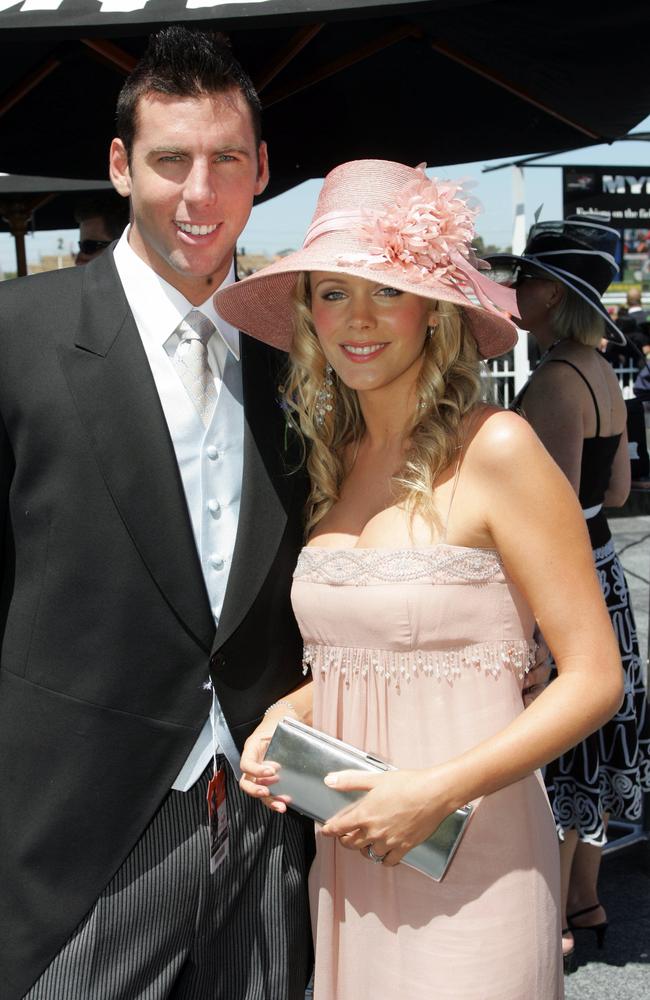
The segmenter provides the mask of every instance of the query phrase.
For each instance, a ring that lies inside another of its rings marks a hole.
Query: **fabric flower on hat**
[[[427,178],[421,165],[418,169],[420,176],[407,184],[397,195],[389,207],[381,212],[363,210],[359,236],[368,245],[369,255],[355,254],[346,260],[340,259],[339,264],[367,264],[379,270],[399,264],[414,280],[450,281],[464,283],[465,278],[458,264],[470,259],[476,211],[456,195],[461,189],[460,184]]]

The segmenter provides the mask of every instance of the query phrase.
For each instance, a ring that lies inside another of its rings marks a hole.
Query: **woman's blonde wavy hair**
[[[481,362],[474,338],[466,331],[463,311],[454,305],[441,300],[433,304],[439,316],[432,336],[426,339],[424,358],[417,385],[419,407],[405,431],[409,444],[402,467],[393,478],[395,502],[403,504],[412,517],[417,512],[439,524],[433,497],[435,483],[440,474],[450,466],[456,452],[461,445],[461,420],[476,405],[481,393],[480,371]],[[356,392],[348,388],[335,375],[332,408],[319,425],[317,410],[325,376],[326,360],[316,335],[310,310],[311,302],[309,273],[301,273],[294,292],[295,329],[283,393],[286,410],[294,426],[302,436],[311,488],[308,504],[306,531],[307,536],[337,501],[346,470],[344,463],[345,448],[361,440],[365,427]]]

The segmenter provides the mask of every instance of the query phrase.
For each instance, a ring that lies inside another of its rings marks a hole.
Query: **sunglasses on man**
[[[111,240],[104,240],[84,239],[79,242],[79,253],[86,255],[92,255],[110,246],[113,241]]]

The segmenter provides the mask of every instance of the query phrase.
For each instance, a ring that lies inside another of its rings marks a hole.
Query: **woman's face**
[[[381,281],[372,282],[362,278],[328,272],[310,272],[311,310],[314,326],[324,354],[338,375],[349,388],[359,391],[378,389],[405,378],[415,381],[421,365],[427,327],[435,326],[437,313],[431,301],[414,294],[400,291]]]
[[[557,282],[521,272],[517,279],[516,288],[517,304],[522,327],[534,334],[538,329],[543,327],[548,323],[552,309],[560,300],[562,296],[562,286]]]

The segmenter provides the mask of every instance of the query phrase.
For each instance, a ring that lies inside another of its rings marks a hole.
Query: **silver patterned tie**
[[[214,323],[199,310],[191,310],[178,326],[179,343],[173,356],[173,361],[183,384],[205,427],[209,425],[217,400],[217,393],[212,372],[209,365],[207,349],[208,340],[216,329]]]

